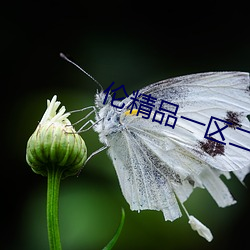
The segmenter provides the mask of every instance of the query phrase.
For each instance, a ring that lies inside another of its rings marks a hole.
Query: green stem
[[[60,182],[62,173],[61,169],[57,167],[52,167],[54,168],[48,168],[48,173],[47,194],[47,222],[48,236],[50,248],[50,250],[61,250],[60,234],[59,229],[59,210],[58,212],[59,205],[58,207],[59,199],[59,194]]]

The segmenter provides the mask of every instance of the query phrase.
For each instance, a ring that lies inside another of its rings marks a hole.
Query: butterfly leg
[[[86,132],[87,131],[97,124],[97,123],[101,121],[103,119],[101,119],[95,122],[92,120],[87,121],[81,128],[80,126],[80,129],[76,132],[79,133]],[[86,124],[87,126],[90,122],[92,125],[85,129],[83,128],[86,127]]]
[[[99,153],[108,148],[108,146],[102,146],[102,147],[90,154],[90,155],[85,162],[84,164],[85,166],[87,162],[95,155]]]
[[[89,106],[91,107],[87,107],[77,110],[71,111],[70,114],[78,112],[80,112],[84,111],[88,109],[92,109],[88,114],[79,120],[75,123],[72,125],[75,125],[79,123],[88,118],[91,114],[95,113],[96,115],[96,108],[93,106]]]
[[[102,147],[90,154],[90,155],[86,160],[84,163],[84,164],[77,174],[78,177],[83,168],[90,159],[95,155],[99,153],[108,148],[108,146],[102,146]]]
[[[79,120],[73,124],[72,125],[74,126],[80,123],[85,120],[89,117],[94,113],[97,117],[97,112],[95,106],[88,106],[90,107],[86,107],[78,110],[71,111],[70,114],[78,112],[80,112],[90,109],[92,109],[89,113]],[[77,133],[79,133],[87,131],[92,128],[95,124],[99,122],[99,120],[96,122],[93,121],[93,120],[89,120],[81,126],[78,130]],[[92,125],[85,129],[84,128],[89,124],[91,123]]]

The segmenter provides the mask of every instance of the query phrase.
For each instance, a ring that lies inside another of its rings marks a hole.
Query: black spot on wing
[[[200,141],[199,144],[201,150],[206,153],[213,157],[215,157],[217,155],[224,155],[224,145],[220,143],[216,142],[212,140],[206,139],[206,141]]]
[[[248,85],[246,89],[246,92],[250,94],[250,85]]]
[[[195,183],[195,181],[189,176],[186,178],[190,185],[194,187]]]
[[[228,111],[227,112],[225,120],[233,124],[229,125],[227,125],[231,128],[236,129],[234,128],[243,126],[241,124],[242,113],[238,112]]]

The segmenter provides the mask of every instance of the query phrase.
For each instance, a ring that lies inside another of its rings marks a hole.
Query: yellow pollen
[[[124,114],[127,115],[136,115],[138,110],[137,109],[133,109],[132,112],[130,110],[125,112]],[[131,112],[131,113],[130,114],[130,112]]]

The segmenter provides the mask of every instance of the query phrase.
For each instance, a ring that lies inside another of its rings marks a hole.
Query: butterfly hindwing
[[[114,135],[110,141],[109,153],[113,161],[124,196],[130,205],[132,210],[142,210],[146,209],[161,210],[166,220],[173,220],[181,216],[175,194],[177,195],[179,200],[183,203],[189,196],[195,187],[207,188],[207,189],[219,205],[223,207],[235,203],[225,184],[220,179],[217,170],[211,169],[209,165],[194,157],[189,151],[182,147],[175,141],[170,139],[165,133],[161,133],[156,125],[151,130],[146,127],[150,121],[141,124],[140,128],[128,126],[128,129],[117,136]],[[221,192],[218,194],[216,188],[220,188]],[[189,138],[190,143],[192,138]]]
[[[159,159],[155,156],[154,152],[147,148],[144,142],[138,137],[133,135],[133,131],[125,131],[118,136],[113,135],[110,142],[109,154],[115,167],[119,180],[123,194],[130,205],[131,209],[139,211],[147,209],[163,211],[165,218],[172,221],[181,216],[181,213],[173,190],[170,183],[170,179],[174,178],[178,179],[178,176],[172,177],[175,173],[168,168],[163,169],[166,174],[169,170],[169,175],[163,175],[161,172]]]

